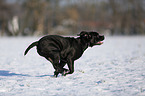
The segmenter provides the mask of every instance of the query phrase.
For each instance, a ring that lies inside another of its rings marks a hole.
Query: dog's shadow
[[[10,76],[20,76],[33,77],[27,74],[19,74],[8,71],[4,70],[0,70],[0,76],[7,76],[5,77]],[[40,75],[38,76],[34,76],[37,77],[55,77],[52,75]]]
[[[8,71],[4,70],[0,70],[0,76],[29,76],[27,77],[31,76],[27,74],[19,74]]]
[[[35,76],[38,77],[54,77],[54,75],[41,75],[39,76]]]

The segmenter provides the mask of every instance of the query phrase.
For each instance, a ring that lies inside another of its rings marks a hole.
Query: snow
[[[104,44],[100,46],[96,46],[92,48],[88,48],[84,53],[82,57],[75,62],[75,71],[72,75],[68,75],[64,77],[60,75],[58,78],[52,78],[54,70],[50,62],[43,58],[38,55],[35,48],[31,49],[26,56],[23,56],[23,53],[30,43],[39,39],[38,37],[16,37],[18,38],[10,37],[12,38],[4,37],[0,37],[0,96],[145,96],[145,36],[138,36],[128,37],[119,36],[117,37],[105,37]]]

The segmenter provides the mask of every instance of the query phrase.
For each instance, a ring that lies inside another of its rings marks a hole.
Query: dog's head
[[[87,44],[88,42],[88,46],[93,47],[95,45],[100,45],[104,43],[102,42],[105,38],[104,35],[101,35],[97,32],[89,32],[83,31],[79,34],[78,34],[82,40],[83,39]]]

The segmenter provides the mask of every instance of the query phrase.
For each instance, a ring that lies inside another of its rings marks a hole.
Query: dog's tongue
[[[96,45],[100,45],[104,43],[100,41],[96,43]]]

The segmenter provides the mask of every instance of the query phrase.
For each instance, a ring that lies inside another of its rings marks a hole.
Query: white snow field
[[[72,75],[67,75],[66,77],[59,75],[58,78],[52,78],[54,70],[51,63],[44,58],[39,56],[36,51],[36,48],[31,49],[26,56],[22,55],[30,43],[39,39],[38,37],[16,37],[18,38],[10,37],[12,38],[4,37],[0,37],[0,96],[145,96],[145,36],[135,36],[131,37],[123,36],[119,36],[115,37],[106,37],[103,45],[90,48],[86,50],[81,58],[75,61],[75,71]]]

